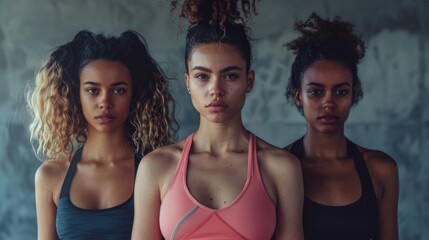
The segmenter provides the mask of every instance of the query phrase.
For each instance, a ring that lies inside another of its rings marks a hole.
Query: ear
[[[299,106],[297,107],[302,107],[302,95],[300,90],[295,88],[294,91],[294,97],[295,105]]]
[[[183,76],[184,78],[185,84],[188,92],[190,93],[189,82],[189,78],[190,80],[189,75],[189,74],[185,72]]]
[[[247,75],[247,85],[246,92],[248,93],[253,89],[255,78],[255,72],[252,70],[250,70]]]

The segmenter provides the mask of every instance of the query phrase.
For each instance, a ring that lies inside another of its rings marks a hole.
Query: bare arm
[[[38,170],[35,175],[35,194],[37,217],[38,240],[54,240],[58,239],[56,231],[56,211],[57,207],[54,201],[54,197],[52,185],[52,182],[55,181],[52,176],[50,169],[46,165],[42,165]]]
[[[132,234],[132,239],[162,239],[159,223],[159,217],[161,201],[159,183],[158,172],[154,166],[154,161],[158,160],[152,158],[153,155],[147,155],[139,164],[136,180],[134,194],[134,220]]]
[[[277,224],[274,239],[303,240],[302,212],[303,206],[303,187],[302,170],[299,161],[292,155],[288,154],[287,159],[283,159],[282,166],[277,166],[276,176],[275,180],[277,196]]]
[[[389,157],[389,161],[384,165],[388,165],[383,170],[385,176],[382,186],[382,193],[381,197],[379,201],[379,225],[378,236],[380,240],[398,240],[398,230],[397,213],[398,205],[399,183],[398,171],[397,166],[394,160]]]

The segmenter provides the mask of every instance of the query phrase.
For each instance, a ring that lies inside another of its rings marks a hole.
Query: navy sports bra
[[[304,198],[303,221],[304,235],[306,240],[322,239],[337,240],[361,240],[376,239],[377,226],[378,220],[378,204],[370,175],[362,155],[356,145],[347,139],[347,150],[348,156],[354,160],[354,164],[361,183],[362,193],[361,197],[355,202],[344,206],[329,206],[317,203],[306,197]],[[303,137],[293,143],[291,152],[301,160],[304,156]]]
[[[117,206],[105,209],[96,209],[92,210],[79,208],[72,203],[69,196],[71,184],[76,171],[76,167],[81,158],[82,148],[77,150],[72,159],[61,190],[57,211],[56,220],[56,228],[59,239],[90,240],[115,240],[130,239],[131,235],[134,213],[134,204],[133,195],[125,202]],[[136,153],[135,160],[135,167],[136,171],[140,159]]]

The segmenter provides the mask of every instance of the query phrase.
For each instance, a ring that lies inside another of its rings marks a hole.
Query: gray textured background
[[[427,105],[429,101],[429,17],[429,0],[264,0],[257,5],[259,14],[250,25],[253,29],[255,57],[254,67],[257,78],[254,90],[249,94],[243,115],[246,126],[261,137],[278,146],[284,146],[303,134],[305,127],[303,119],[294,108],[286,104],[284,93],[292,57],[281,45],[297,36],[292,27],[295,20],[306,18],[313,10],[328,18],[339,14],[345,19],[353,22],[362,33],[368,46],[367,54],[359,69],[365,92],[364,99],[353,109],[347,125],[347,136],[366,147],[379,149],[388,153],[398,161],[400,179],[399,230],[401,239],[411,240],[426,239],[429,235],[429,193],[428,189],[429,177],[429,113]],[[160,62],[170,76],[177,79],[172,84],[174,94],[179,104],[177,115],[181,126],[178,137],[183,137],[196,127],[198,117],[191,105],[182,80],[184,66],[182,56],[184,36],[179,30],[179,23],[170,15],[167,0],[69,0],[0,0],[0,239],[36,239],[36,225],[34,195],[34,173],[40,163],[33,154],[28,138],[28,117],[26,113],[24,95],[26,87],[33,80],[36,69],[54,47],[70,39],[78,30],[85,29],[108,34],[117,34],[128,29],[136,30],[145,36],[154,57]],[[186,28],[186,23],[182,21],[182,29]]]

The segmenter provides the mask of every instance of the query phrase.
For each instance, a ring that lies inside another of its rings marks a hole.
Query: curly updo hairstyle
[[[250,29],[245,26],[246,21],[250,18],[252,13],[256,14],[255,0],[251,1],[247,0],[184,0],[182,4],[181,17],[187,18],[190,24],[186,37],[185,58],[186,69],[188,72],[188,66],[187,62],[189,59],[193,48],[201,44],[220,43],[228,44],[236,48],[245,61],[246,65],[247,71],[250,69],[252,58],[251,46],[249,34]],[[171,0],[171,11],[174,11],[177,7],[179,0]],[[239,15],[241,10],[244,16]]]
[[[323,19],[315,13],[312,13],[308,19],[304,21],[299,21],[295,23],[295,29],[302,35],[294,40],[286,44],[287,48],[292,51],[296,56],[292,66],[291,73],[286,91],[286,97],[290,103],[294,104],[294,90],[300,90],[303,73],[315,62],[319,60],[330,60],[339,62],[345,66],[352,74],[353,104],[356,104],[363,96],[361,83],[357,73],[357,65],[364,56],[365,52],[365,44],[359,33],[354,30],[354,25],[348,22],[344,21],[338,16],[331,21],[327,19]],[[302,108],[297,106],[298,110],[302,112]]]
[[[134,31],[125,31],[118,37],[107,37],[101,34],[97,34],[87,31],[79,31],[71,41],[58,47],[50,54],[47,61],[39,70],[37,74],[34,88],[28,93],[27,102],[33,116],[33,120],[30,126],[31,139],[38,143],[35,147],[36,154],[44,158],[56,158],[59,154],[72,154],[74,145],[84,143],[87,137],[87,124],[81,108],[79,96],[79,80],[81,71],[89,62],[100,59],[120,62],[129,69],[132,80],[132,99],[129,116],[126,124],[127,134],[139,154],[144,154],[172,142],[171,133],[171,124],[176,122],[174,118],[170,116],[169,107],[174,107],[174,101],[168,90],[168,80],[161,68],[150,55],[144,38]]]

